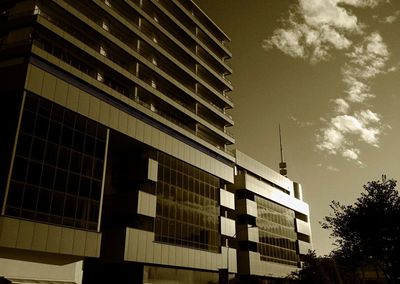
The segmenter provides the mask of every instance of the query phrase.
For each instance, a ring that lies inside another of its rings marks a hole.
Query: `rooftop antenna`
[[[284,162],[284,156],[282,142],[282,133],[280,123],[279,125],[279,132],[280,150],[281,162],[279,163],[280,173],[282,175],[286,177],[288,177],[287,176],[286,162]]]

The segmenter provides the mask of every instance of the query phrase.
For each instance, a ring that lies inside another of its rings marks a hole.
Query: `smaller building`
[[[236,233],[231,240],[235,244],[229,245],[237,248],[237,272],[240,279],[244,280],[244,283],[256,283],[255,280],[284,278],[301,267],[302,256],[312,249],[309,210],[309,205],[302,200],[302,189],[300,184],[292,181],[239,151],[236,151],[236,163],[234,184],[228,186],[228,190],[235,193],[236,208],[235,212],[236,226]]]

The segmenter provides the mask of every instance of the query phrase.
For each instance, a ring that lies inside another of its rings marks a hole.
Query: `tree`
[[[384,274],[389,283],[399,283],[400,279],[400,199],[399,192],[395,189],[396,185],[396,181],[392,180],[386,181],[376,181],[368,182],[364,187],[365,190],[353,205],[343,205],[336,201],[332,201],[330,206],[334,213],[324,218],[322,225],[323,228],[332,230],[331,236],[335,238],[335,243],[338,247],[331,253],[335,259],[339,259],[341,263],[346,263],[360,269],[360,268],[373,265]]]
[[[304,265],[301,270],[292,273],[288,278],[298,280],[299,283],[312,284],[318,284],[322,283],[327,284],[358,284],[363,282],[359,278],[347,264],[343,264],[339,262],[335,257],[331,255],[327,256],[317,256],[314,250],[309,252],[303,259]]]

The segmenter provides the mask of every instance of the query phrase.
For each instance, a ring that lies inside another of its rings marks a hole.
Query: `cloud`
[[[325,120],[324,125],[318,132],[316,136],[317,142],[316,148],[331,154],[339,154],[347,160],[356,161],[359,166],[365,166],[360,160],[361,151],[355,145],[361,142],[374,147],[379,147],[379,138],[382,133],[383,126],[380,116],[369,109],[365,109],[365,103],[376,96],[371,91],[370,83],[372,79],[381,74],[387,73],[386,66],[390,56],[390,53],[380,34],[376,32],[372,32],[364,37],[359,43],[353,45],[350,51],[345,54],[348,60],[342,70],[343,81],[346,87],[344,93],[348,96],[334,99],[334,116]],[[361,110],[349,114],[351,105],[361,105]]]
[[[343,157],[353,160],[358,160],[359,154],[360,154],[360,150],[356,149],[347,149],[343,151],[342,154]]]
[[[377,15],[374,15],[373,18],[378,20],[380,22],[386,24],[391,24],[398,20],[398,19],[400,15],[400,10],[398,10],[393,13],[393,14],[382,18]]]
[[[339,169],[335,167],[329,165],[326,167],[329,171],[338,172],[339,172]]]
[[[349,112],[350,106],[348,102],[342,98],[338,98],[333,100],[333,101],[336,105],[335,110],[338,114],[339,113],[345,114]]]
[[[345,134],[351,134],[359,136],[359,139],[366,143],[372,145],[370,146],[378,147],[378,143],[379,139],[378,136],[380,132],[379,128],[374,127],[370,127],[372,122],[378,122],[371,119],[366,119],[359,113],[354,116],[348,115],[342,115],[331,118],[330,125],[332,126],[344,135]]]
[[[289,119],[295,122],[298,126],[302,127],[306,127],[314,125],[314,123],[313,122],[305,121],[299,121],[296,117],[292,116],[289,116]]]
[[[341,1],[343,4],[347,4],[355,7],[366,8],[373,8],[384,3],[390,3],[390,0],[345,0]]]
[[[361,152],[360,149],[356,147],[353,138],[356,138],[356,141],[360,141],[374,147],[379,147],[379,135],[381,134],[382,126],[380,123],[380,116],[370,110],[363,110],[350,115],[338,115],[330,119],[325,126],[319,130],[316,136],[317,143],[316,146],[319,150],[332,154],[339,154],[348,160],[352,160],[356,161],[361,165],[362,163],[358,160]]]
[[[267,50],[275,48],[292,57],[298,58],[309,59],[311,63],[316,63],[331,58],[331,50],[346,50],[353,44],[348,35],[355,34],[362,34],[364,25],[360,23],[355,15],[343,6],[343,4],[355,7],[374,7],[385,0],[299,0],[298,4],[291,6],[288,19],[283,20],[283,28],[276,29],[271,37],[263,41],[263,48]]]
[[[333,166],[329,165],[325,167],[327,168],[326,169],[330,171],[337,172],[341,171],[337,168]],[[316,166],[320,168],[321,168],[324,166],[320,163],[319,162]]]
[[[288,18],[282,21],[283,27],[276,29],[270,37],[263,41],[263,49],[268,50],[275,48],[292,57],[308,60],[312,64],[331,59],[333,51],[343,51],[346,59],[341,71],[344,87],[344,95],[331,100],[333,104],[333,111],[320,119],[323,125],[316,133],[316,149],[335,155],[339,155],[348,160],[354,161],[361,166],[365,166],[360,160],[361,153],[358,143],[363,143],[375,147],[379,147],[379,139],[384,126],[379,115],[366,107],[367,101],[377,97],[371,90],[371,80],[381,74],[396,71],[399,66],[386,67],[390,56],[389,50],[381,35],[377,31],[367,32],[368,26],[364,25],[349,8],[374,8],[381,4],[390,2],[387,0],[298,0],[297,4],[291,6]],[[295,117],[290,118],[301,126],[301,123]],[[399,10],[394,16],[400,16]]]
[[[361,103],[376,96],[370,92],[369,80],[380,74],[387,72],[386,68],[386,64],[390,56],[387,45],[383,41],[381,34],[374,32],[367,36],[366,36],[362,42],[354,46],[352,50],[346,54],[348,61],[342,69],[343,82],[344,82],[347,88],[345,92],[347,93],[347,100],[356,103]]]

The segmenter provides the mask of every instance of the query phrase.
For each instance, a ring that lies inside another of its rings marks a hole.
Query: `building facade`
[[[6,116],[0,150],[0,283],[155,283],[217,283],[222,277],[222,269],[228,270],[231,278],[240,271],[237,261],[235,198],[235,154],[227,148],[236,142],[228,130],[234,123],[227,110],[234,106],[228,94],[233,88],[226,76],[233,72],[227,61],[232,55],[226,45],[229,39],[191,0],[100,0],[86,1],[64,0],[3,0],[0,5],[0,92],[2,96],[1,112]]]
[[[236,208],[236,244],[232,246],[237,248],[237,258],[238,276],[246,283],[254,283],[258,280],[263,280],[284,278],[301,267],[303,257],[312,249],[309,210],[308,204],[303,201],[301,185],[285,177],[241,152],[236,150],[235,180],[233,184],[227,186],[235,194]]]
[[[10,279],[29,279],[80,283],[84,271],[83,282],[90,283],[95,277],[109,277],[90,272],[97,267],[119,267],[110,284],[119,279],[122,283],[166,278],[201,279],[218,279],[218,270],[223,264],[220,227],[225,223],[219,218],[223,207],[219,202],[220,189],[233,181],[234,156],[225,147],[235,141],[227,129],[234,121],[225,111],[234,106],[227,94],[233,88],[225,76],[232,72],[226,61],[232,56],[226,45],[228,37],[189,0],[157,1],[153,0],[105,1],[46,0],[1,1],[0,65],[2,102],[1,111],[7,115],[1,158],[0,275]]]

